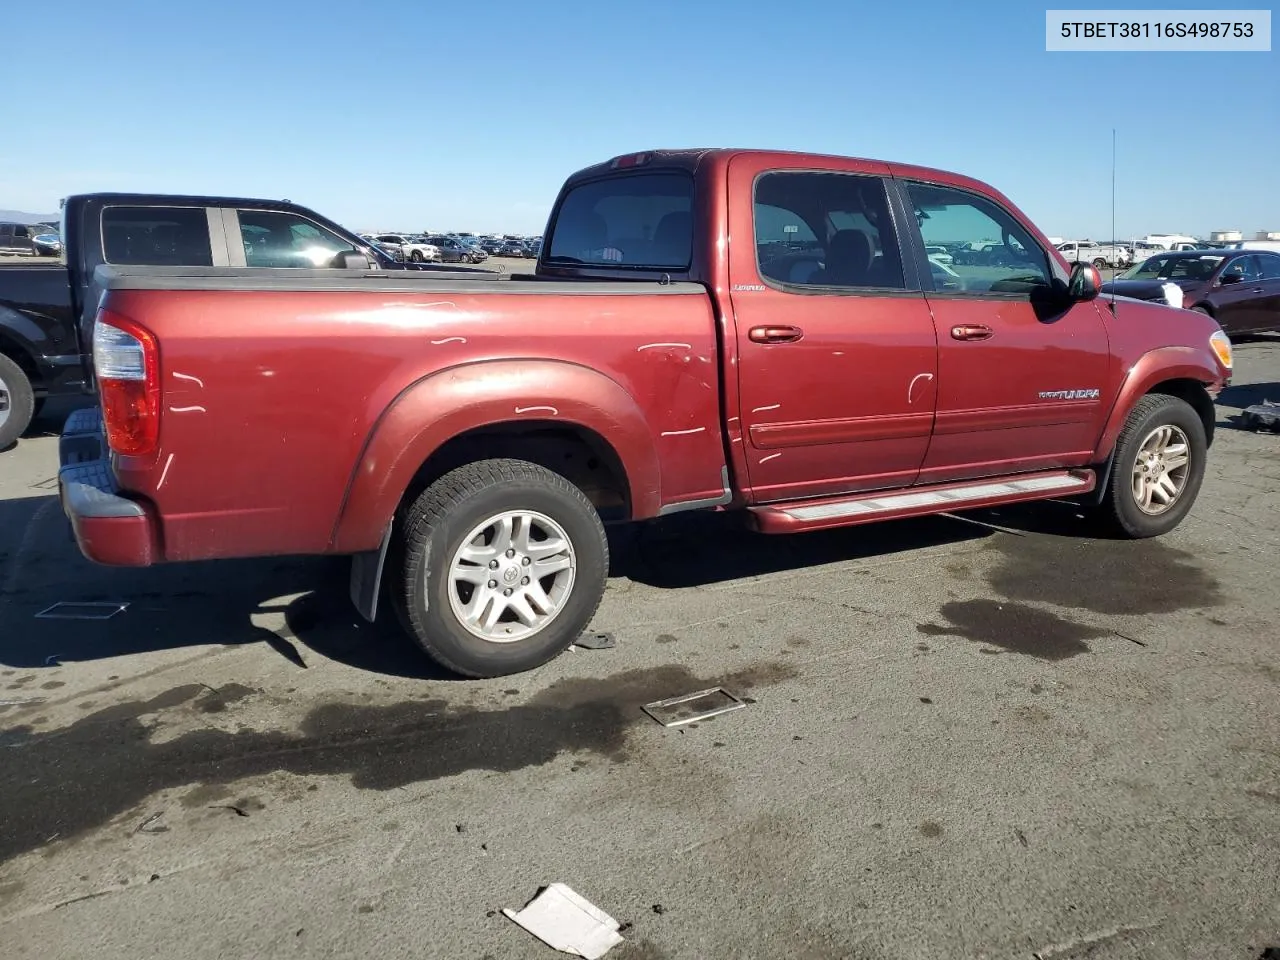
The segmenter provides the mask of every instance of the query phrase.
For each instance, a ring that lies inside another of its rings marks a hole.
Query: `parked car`
[[[478,263],[487,260],[489,255],[483,248],[479,240],[473,236],[467,235],[459,235],[454,238],[468,248],[472,255],[472,263]]]
[[[38,256],[59,256],[62,252],[62,241],[60,235],[55,232],[47,232],[35,235],[32,239],[32,252]]]
[[[485,238],[480,245],[482,250],[491,255],[497,255],[507,242],[498,238]]]
[[[1262,250],[1169,251],[1152,257],[1101,287],[1104,293],[1184,307],[1212,316],[1228,333],[1251,333],[1280,330],[1280,253]]]
[[[430,242],[426,236],[415,236],[402,239],[400,250],[402,257],[413,263],[432,262],[442,262],[442,255],[438,246]]]
[[[123,264],[98,271],[104,291],[92,337],[101,422],[91,414],[70,421],[62,439],[61,499],[82,552],[97,562],[131,565],[265,555],[352,555],[352,595],[363,617],[374,618],[384,588],[406,630],[433,659],[464,676],[497,676],[536,667],[578,639],[602,599],[609,563],[604,524],[699,510],[740,510],[760,533],[789,533],[1045,498],[1072,498],[1131,537],[1156,536],[1177,527],[1197,498],[1215,422],[1213,399],[1231,374],[1231,344],[1212,317],[1135,300],[1101,301],[1093,265],[1069,266],[1022,213],[988,184],[939,170],[797,153],[681,149],[620,157],[572,174],[558,195],[535,272],[481,281],[384,272],[313,272],[271,277],[197,268],[176,272]],[[1002,267],[955,267],[966,293],[938,291],[924,249],[958,233],[1000,238]],[[809,243],[803,277],[758,254],[786,225]],[[77,260],[83,234],[69,234],[69,258]]]
[[[503,242],[496,255],[504,257],[515,258],[530,258],[530,253],[523,241],[517,240],[507,240]]]
[[[101,288],[94,271],[104,265],[225,268],[284,268],[292,275],[320,268],[323,273],[337,267],[345,278],[368,271],[431,272],[444,276],[471,276],[485,271],[396,262],[374,245],[302,206],[270,200],[126,194],[96,194],[71,197],[65,202],[65,263],[35,262],[0,266],[0,451],[20,436],[46,397],[83,394],[92,380],[87,360],[92,339],[91,329]]]
[[[1068,262],[1089,262],[1099,269],[1110,267],[1127,267],[1133,263],[1133,253],[1127,246],[1116,244],[1100,244],[1091,240],[1067,241],[1058,244],[1057,248]]]
[[[23,223],[7,222],[0,222],[0,250],[9,253],[28,253],[33,252],[33,240],[35,236],[47,232],[47,228],[42,225],[37,226]]]
[[[455,238],[442,235],[434,235],[428,238],[430,242],[438,248],[442,262],[449,263],[479,263],[481,258],[467,245]]]
[[[409,238],[399,234],[379,234],[371,238],[379,247],[396,260],[403,261],[407,259],[405,248]]]

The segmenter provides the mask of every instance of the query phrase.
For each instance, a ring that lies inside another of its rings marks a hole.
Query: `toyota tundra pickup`
[[[1167,306],[1097,296],[1100,279],[1092,264],[1068,265],[1035,226],[999,191],[967,177],[898,163],[760,151],[694,150],[631,153],[573,174],[559,193],[533,273],[501,282],[373,272],[102,265],[92,355],[101,411],[73,415],[62,438],[61,496],[82,552],[100,563],[128,565],[282,554],[350,554],[352,600],[372,620],[385,592],[407,631],[440,664],[466,676],[495,676],[533,668],[562,652],[588,624],[604,592],[609,557],[604,525],[692,510],[737,510],[761,534],[789,533],[1045,498],[1077,499],[1131,538],[1161,535],[1181,522],[1199,493],[1214,425],[1213,398],[1231,376],[1231,343],[1211,317]],[[998,237],[1002,252],[993,263],[941,265],[926,249]]]

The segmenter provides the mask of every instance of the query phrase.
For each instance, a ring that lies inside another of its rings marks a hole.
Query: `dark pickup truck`
[[[95,269],[105,264],[123,266],[261,268],[333,268],[365,270],[440,269],[428,264],[399,264],[377,247],[305,207],[282,201],[240,198],[99,193],[69,197],[63,204],[63,230],[67,262],[0,265],[0,451],[20,436],[47,397],[84,392],[92,379],[85,356],[101,290],[94,278]]]
[[[1164,534],[1188,513],[1199,491],[1215,422],[1213,398],[1231,375],[1231,344],[1212,317],[1176,307],[1097,297],[1101,277],[1090,263],[1070,268],[1032,223],[1000,192],[967,177],[898,163],[759,151],[701,150],[629,154],[576,173],[561,189],[533,273],[498,282],[410,274],[101,266],[93,354],[101,411],[76,414],[62,436],[61,498],[84,554],[118,566],[278,554],[351,555],[355,605],[372,619],[383,586],[408,633],[439,663],[473,677],[527,670],[557,655],[579,636],[603,596],[609,557],[604,522],[642,520],[685,510],[737,510],[760,533],[790,533],[1046,498],[1075,499],[1131,538]],[[947,266],[928,256],[931,245],[995,238],[1002,250],[990,263]]]

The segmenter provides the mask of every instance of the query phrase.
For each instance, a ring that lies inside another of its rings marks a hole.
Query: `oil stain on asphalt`
[[[996,593],[1010,600],[1033,601],[1109,615],[1160,613],[1217,606],[1226,602],[1217,580],[1197,564],[1194,556],[1155,539],[1131,541],[1082,539],[1073,537],[1034,534],[1023,536],[997,535],[990,546],[1001,553],[1001,563],[986,577]]]
[[[1071,621],[1044,610],[1018,603],[988,599],[947,602],[939,611],[949,622],[945,624],[920,624],[917,628],[920,633],[930,636],[951,636],[960,637],[1008,652],[1032,656],[1043,660],[1058,661],[1090,651],[1085,640],[1111,636],[1111,632]]]
[[[181,710],[188,720],[208,711],[210,689],[198,684],[180,686],[149,700],[121,703],[84,716],[69,726],[45,733],[24,726],[9,731],[0,796],[6,826],[0,833],[0,863],[45,844],[54,836],[65,841],[126,813],[157,791],[188,786],[203,788],[276,772],[320,776],[347,775],[358,789],[385,790],[477,770],[504,772],[545,764],[562,752],[591,752],[616,762],[627,760],[629,727],[647,720],[639,709],[643,703],[719,684],[739,693],[783,681],[796,675],[787,664],[764,664],[726,676],[701,679],[679,665],[630,671],[607,678],[558,680],[523,704],[485,709],[433,698],[384,706],[333,703],[317,706],[304,717],[298,732],[196,730],[156,744],[149,738],[158,712]],[[218,699],[220,706],[240,698],[244,691],[223,689],[232,696]]]

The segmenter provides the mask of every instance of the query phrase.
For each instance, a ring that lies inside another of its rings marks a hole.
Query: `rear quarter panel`
[[[690,294],[638,295],[525,293],[117,290],[108,294],[110,308],[151,328],[159,342],[163,408],[158,452],[148,458],[116,458],[120,486],[150,498],[163,520],[164,557],[173,560],[289,553],[353,552],[374,547],[406,486],[430,450],[462,430],[501,422],[548,421],[582,423],[615,445],[631,480],[635,515],[654,515],[662,504],[719,494],[723,460],[715,360],[715,335],[709,298],[697,288]],[[353,514],[334,543],[344,502]]]

